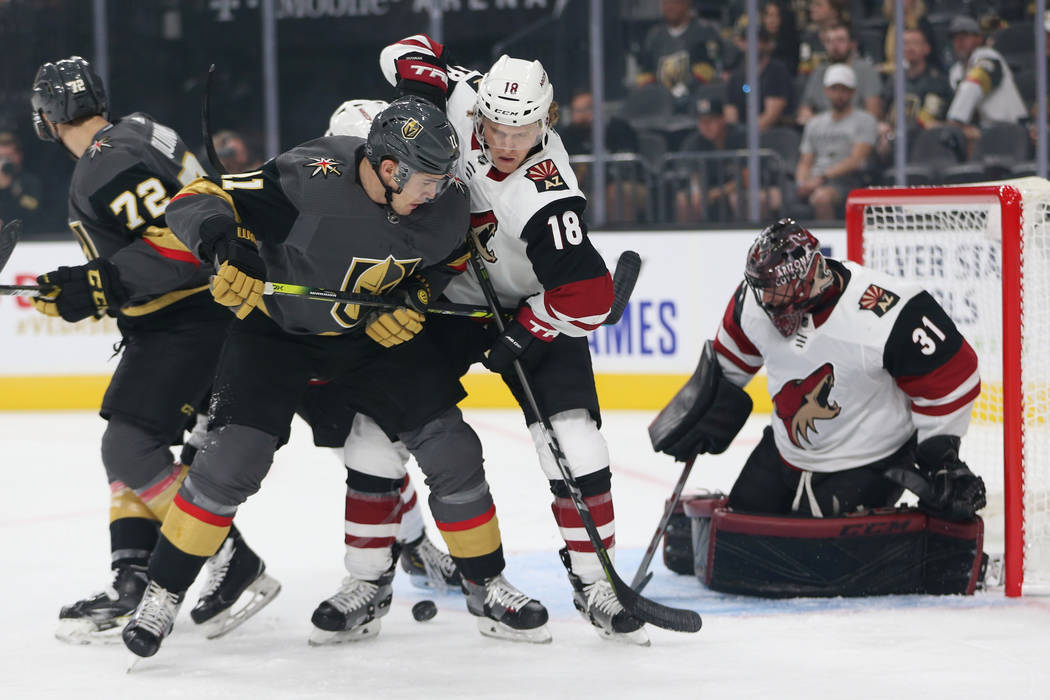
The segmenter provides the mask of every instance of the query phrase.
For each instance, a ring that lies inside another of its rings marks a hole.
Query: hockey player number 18
[[[555,248],[559,250],[564,249],[564,242],[566,241],[571,245],[579,245],[583,240],[584,236],[579,217],[575,211],[567,210],[561,216],[561,222],[559,222],[559,216],[556,214],[549,217],[547,222],[552,232]],[[563,236],[562,223],[564,227],[564,240]]]
[[[947,336],[929,319],[924,315],[921,320],[924,327],[918,327],[913,330],[912,337],[913,341],[921,346],[921,352],[925,355],[931,355],[936,351],[937,347],[935,341],[927,334],[926,329],[930,331],[943,342]]]

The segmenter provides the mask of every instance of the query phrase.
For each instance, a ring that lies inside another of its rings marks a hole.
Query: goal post
[[[963,438],[962,457],[990,483],[986,520],[1000,517],[991,497],[996,480],[988,472],[1002,463],[1001,516],[1007,596],[1050,591],[1050,429],[1050,230],[1050,182],[1040,178],[1021,179],[959,186],[870,188],[852,191],[846,204],[847,254],[850,259],[876,269],[921,283],[945,308],[978,354],[982,388],[967,437]]]

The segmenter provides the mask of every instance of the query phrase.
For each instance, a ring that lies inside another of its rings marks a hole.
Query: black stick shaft
[[[665,532],[670,519],[679,500],[683,489],[695,461],[695,456],[686,462],[681,475],[673,490],[671,497],[666,506],[662,517],[631,583],[631,588],[637,591],[641,590],[640,584],[645,580],[647,571],[661,539]]]

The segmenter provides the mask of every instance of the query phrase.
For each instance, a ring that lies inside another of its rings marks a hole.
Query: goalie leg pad
[[[686,461],[697,454],[709,453],[716,454],[724,452],[743,426],[753,407],[752,399],[744,390],[725,379],[721,372],[712,341],[706,341],[698,366],[687,382],[661,411],[649,426],[649,432],[654,451],[667,453],[680,461]]]
[[[708,587],[722,592],[778,598],[803,596],[815,597],[929,593],[973,593],[980,564],[983,527],[979,522],[963,527],[955,523],[930,525],[928,517],[916,509],[899,509],[861,516],[816,519],[750,515],[716,508],[711,516],[709,539],[703,569],[698,565],[697,574]],[[694,538],[694,546],[703,545]]]

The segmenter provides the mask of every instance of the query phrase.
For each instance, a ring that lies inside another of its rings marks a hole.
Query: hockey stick
[[[619,322],[625,310],[638,278],[642,261],[638,253],[628,249],[619,256],[613,276],[614,301],[611,306],[609,314],[602,325],[614,325]]]
[[[215,69],[214,63],[209,66],[202,100],[201,123],[205,152],[210,163],[220,176],[228,173],[218,156],[213,143],[210,116],[210,97]]]
[[[673,490],[671,497],[666,505],[664,513],[652,538],[644,554],[643,558],[631,583],[631,588],[637,592],[641,591],[651,578],[651,573],[647,575],[648,569],[659,543],[665,532],[670,519],[679,500],[684,486],[693,466],[696,456],[687,460],[680,477]]]
[[[47,295],[53,291],[54,287],[47,285],[0,285],[0,295],[9,296],[16,296],[35,297]]]
[[[277,282],[265,282],[263,295],[275,295],[294,296],[319,301],[346,303],[364,306],[392,308],[402,307],[406,304],[399,299],[368,294],[362,294]],[[474,318],[491,318],[493,314],[489,308],[480,306],[435,301],[426,308],[428,313]]]
[[[684,632],[698,632],[702,624],[699,614],[690,610],[672,608],[658,603],[641,596],[624,582],[616,572],[581,492],[570,471],[565,454],[561,449],[550,421],[542,411],[531,388],[528,373],[520,361],[515,360],[513,366],[529,406],[539,420],[543,437],[553,456],[601,565],[620,603],[629,614],[641,620],[665,629]],[[500,333],[506,331],[502,314],[496,312],[499,308],[498,299],[479,250],[474,246],[471,254],[470,262],[487,302],[494,313],[493,319]]]
[[[5,266],[10,257],[19,238],[21,227],[21,219],[14,219],[9,222],[0,229],[0,271]]]

